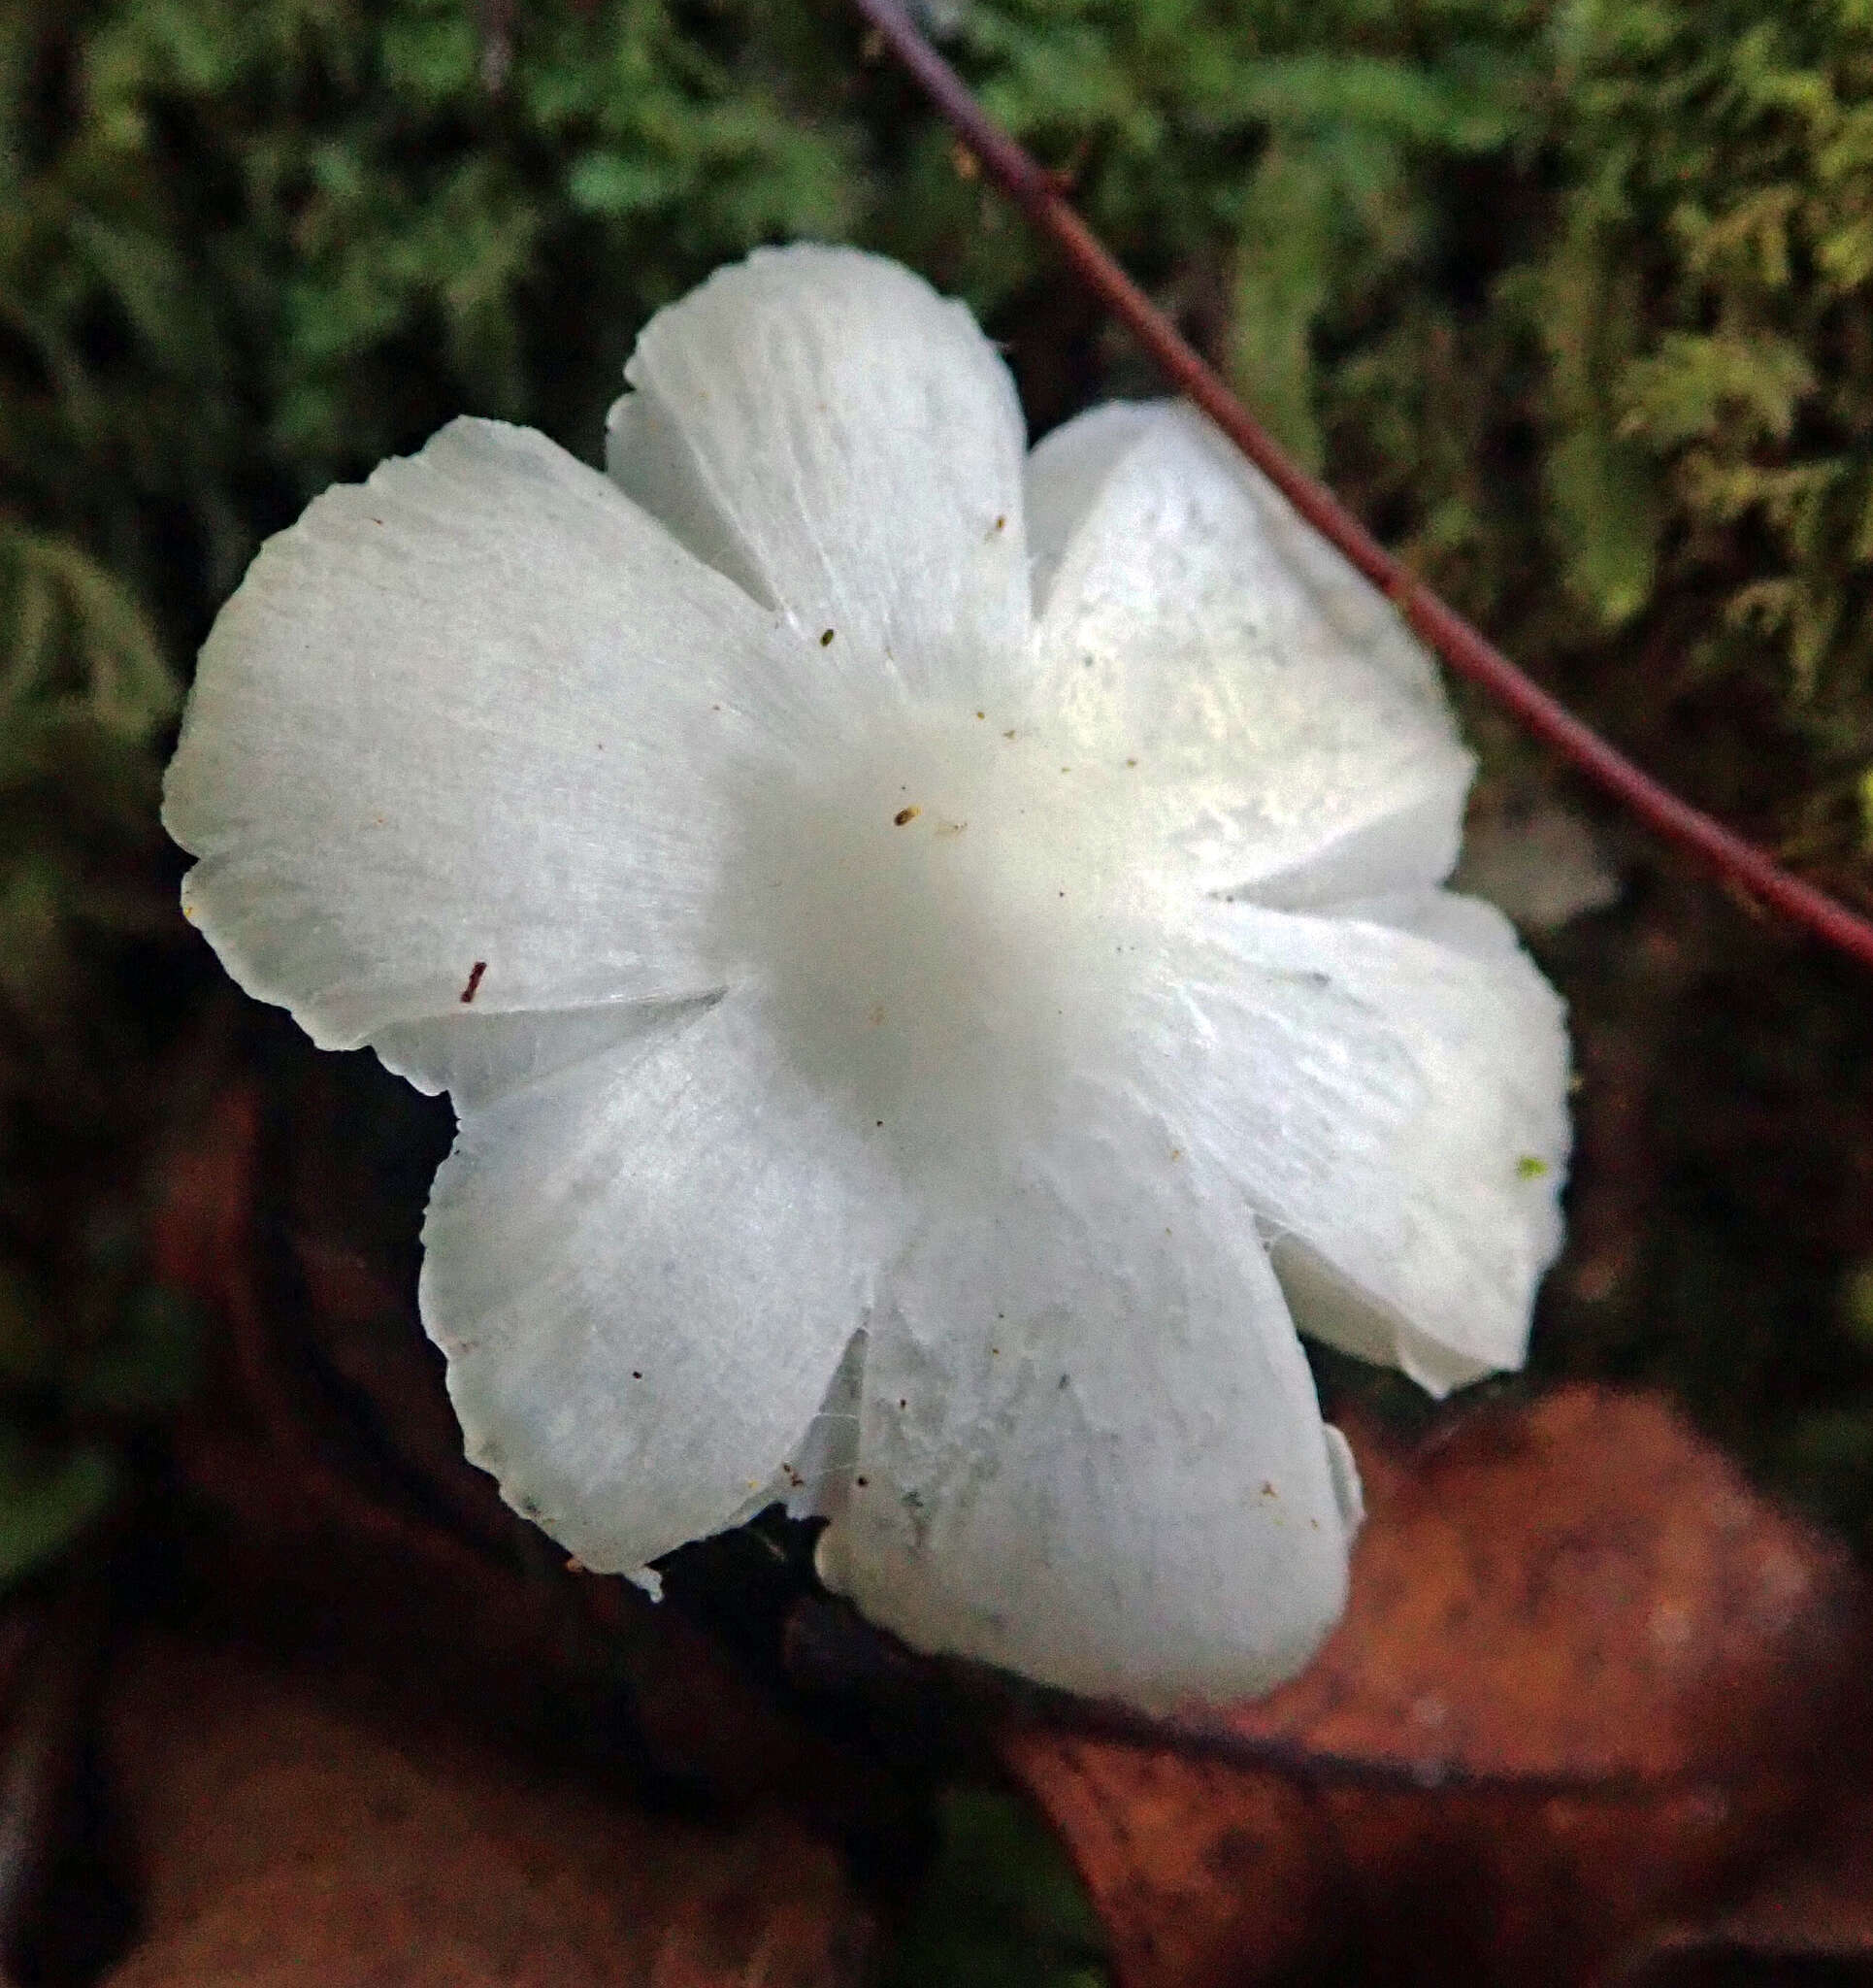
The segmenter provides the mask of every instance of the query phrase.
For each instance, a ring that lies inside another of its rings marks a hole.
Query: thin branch
[[[1696,854],[1721,877],[1866,965],[1873,968],[1873,923],[1790,873],[1759,848],[1665,788],[1541,688],[1388,552],[1335,498],[1291,460],[1167,317],[1122,269],[1067,201],[1054,178],[987,115],[964,83],[922,36],[899,0],[854,0],[855,5],[994,180],[1034,224],[1057,245],[1075,273],[1129,329],[1177,388],[1200,409],[1281,491],[1307,521],[1398,606],[1410,624],[1455,672],[1474,681],[1523,724],[1665,839]]]
[[[1219,1716],[1150,1714],[1120,1703],[1060,1690],[968,1659],[924,1656],[867,1622],[845,1602],[806,1599],[795,1605],[784,1625],[782,1655],[787,1674],[801,1688],[867,1704],[900,1744],[907,1738],[939,1752],[946,1706],[982,1723],[1003,1762],[1032,1743],[1044,1749],[1063,1740],[1086,1740],[1221,1764],[1245,1773],[1269,1774],[1311,1789],[1359,1789],[1397,1795],[1443,1793],[1544,1803],[1560,1799],[1604,1806],[1634,1804],[1738,1783],[1751,1770],[1747,1759],[1659,1770],[1611,1765],[1543,1768],[1492,1768],[1449,1756],[1327,1749],[1300,1733],[1242,1731]]]

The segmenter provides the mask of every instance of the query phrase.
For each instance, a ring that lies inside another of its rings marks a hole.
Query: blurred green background
[[[811,235],[882,248],[970,301],[1009,353],[1036,434],[1099,397],[1158,390],[1144,365],[993,193],[844,8],[812,0],[14,0],[0,12],[0,1581],[45,1562],[112,1505],[186,1394],[202,1352],[198,1323],[151,1280],[142,1246],[178,1072],[220,977],[174,909],[180,860],[155,826],[156,786],[194,648],[256,546],[332,479],[357,477],[463,411],[538,424],[589,460],[638,326],[719,263],[763,241]],[[1667,780],[1861,906],[1873,875],[1873,0],[953,0],[925,14],[985,101],[1057,172],[1108,243],[1306,461],[1534,674]],[[1534,1371],[1664,1384],[1765,1481],[1865,1542],[1873,1534],[1873,987],[1651,845],[1485,710],[1465,708],[1483,757],[1478,838],[1551,865],[1556,810],[1613,901],[1528,938],[1573,1004],[1583,1084],[1571,1243],[1543,1299]],[[1327,1362],[1326,1388],[1411,1416],[1404,1389]]]

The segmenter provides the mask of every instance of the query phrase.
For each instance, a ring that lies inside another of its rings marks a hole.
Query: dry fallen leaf
[[[828,1845],[777,1813],[722,1831],[646,1814],[584,1787],[548,1781],[517,1758],[425,1724],[378,1725],[330,1707],[303,1684],[233,1652],[154,1640],[136,1650],[108,1706],[113,1758],[140,1850],[146,1888],[143,1941],[108,1988],[839,1988],[864,1977],[873,1926]]]
[[[223,1615],[246,1624],[263,1614],[287,1635],[314,1635],[381,1669],[415,1644],[429,1648],[438,1699],[500,1703],[518,1720],[530,1696],[547,1692],[549,1720],[564,1719],[564,1701],[628,1697],[622,1717],[652,1769],[739,1806],[785,1802],[827,1830],[863,1830],[903,1800],[868,1763],[787,1715],[742,1663],[674,1606],[656,1607],[628,1583],[569,1573],[564,1553],[502,1504],[491,1480],[465,1461],[436,1357],[396,1276],[343,1232],[357,1184],[332,1147],[322,1091],[267,1146],[259,1090],[240,1079],[219,1084],[172,1144],[150,1243],[158,1276],[199,1303],[214,1323],[214,1384],[175,1432],[180,1477],[220,1527],[208,1578]],[[291,1209],[286,1250],[267,1246],[255,1209],[283,1176]],[[324,1174],[350,1179],[350,1193],[308,1184]],[[333,1375],[345,1412],[333,1411]]]
[[[1116,1730],[1074,1715],[1007,1733],[1002,1754],[1068,1840],[1101,1909],[1126,1988],[1246,1981],[1324,1969],[1398,1980],[1582,1980],[1626,1968],[1635,1979],[1678,1982],[1725,1953],[1857,1953],[1853,1887],[1812,1872],[1758,1873],[1840,1781],[1861,1638],[1858,1589],[1844,1555],[1754,1497],[1728,1464],[1658,1403],[1576,1388],[1528,1408],[1477,1410],[1411,1458],[1360,1443],[1372,1514],[1359,1551],[1350,1615],[1308,1673],[1271,1700],[1206,1723]],[[311,1607],[389,1626],[459,1620],[463,1664],[484,1681],[549,1642],[575,1653],[575,1616],[623,1664],[654,1757],[747,1804],[783,1802],[823,1828],[868,1828],[877,1794],[849,1760],[766,1705],[682,1619],[616,1587],[542,1569],[496,1578],[517,1526],[475,1482],[447,1485],[448,1445],[400,1420],[426,1386],[434,1420],[447,1413],[394,1283],[303,1194],[292,1229],[299,1299],[274,1289],[252,1228],[258,1120],[250,1092],[227,1091],[176,1164],[159,1239],[168,1270],[226,1323],[236,1384],[182,1435],[181,1463],[196,1491],[232,1517],[239,1586],[306,1579]],[[762,1909],[765,1868],[754,1858],[671,1908],[658,1962],[664,1982],[732,1978],[738,1930]],[[301,1342],[377,1412],[401,1460],[377,1476],[297,1376]],[[909,1690],[941,1700],[936,1673],[911,1661]],[[397,1491],[413,1476],[430,1487],[425,1508]],[[337,1569],[345,1595],[305,1574]]]
[[[1858,1584],[1844,1553],[1754,1495],[1729,1464],[1659,1402],[1574,1387],[1526,1408],[1478,1410],[1408,1462],[1360,1444],[1373,1510],[1358,1549],[1349,1613],[1308,1672],[1266,1701],[1213,1718],[1116,1736],[1024,1724],[1004,1737],[1003,1756],[1068,1842],[1107,1927],[1124,1988],[1203,1988],[1333,1966],[1390,1980],[1571,1981],[1588,1978],[1649,1928],[1699,1914],[1735,1890],[1840,1774],[1866,1656]]]
[[[1733,1988],[1743,1982],[1775,1980],[1839,1983],[1873,1976],[1873,1797],[1862,1791],[1848,1798],[1816,1838],[1772,1864],[1747,1895],[1729,1908],[1701,1923],[1669,1924],[1655,1930],[1633,1946],[1610,1972],[1609,1988]]]

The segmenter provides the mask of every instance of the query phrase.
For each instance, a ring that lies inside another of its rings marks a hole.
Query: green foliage
[[[1670,671],[1657,701],[1747,689],[1800,777],[1772,794],[1743,766],[1709,792],[1817,856],[1847,860],[1863,836],[1873,740],[1862,611],[1873,531],[1867,285],[1873,279],[1873,28],[1842,0],[1778,11],[1649,0],[1446,0],[1406,11],[1365,0],[1300,8],[1285,0],[979,0],[959,10],[951,50],[993,109],[1069,180],[1098,227],[1238,378],[1301,458],[1329,466],[1433,576],[1525,648],[1566,652],[1589,699],[1613,667]],[[851,236],[899,252],[968,296],[1009,337],[1036,417],[1052,421],[1100,389],[1152,382],[1058,276],[833,1],[546,0],[515,11],[511,58],[493,61],[468,0],[90,0],[79,9],[31,0],[0,26],[0,442],[24,527],[65,532],[136,593],[174,654],[186,650],[262,536],[332,477],[355,475],[463,409],[537,422],[588,453],[636,324],[716,263],[766,238]]]
[[[0,1587],[64,1546],[103,1512],[118,1482],[114,1451],[99,1434],[175,1406],[191,1368],[186,1322],[145,1282],[123,1231],[128,1218],[106,1157],[140,1112],[124,1040],[128,1020],[113,971],[127,945],[173,915],[154,876],[155,747],[177,703],[177,684],[142,609],[124,585],[68,539],[34,531],[0,515]],[[55,1183],[67,1168],[83,1179],[77,1205],[61,1205]]]
[[[1105,1988],[1110,1978],[1099,1924],[1063,1850],[1032,1808],[1012,1796],[980,1789],[955,1788],[938,1802],[939,1843],[936,1864],[884,1971],[884,1988]]]
[[[37,1455],[10,1432],[0,1432],[0,1586],[9,1585],[66,1547],[99,1519],[115,1496],[117,1474],[114,1451],[95,1442],[65,1445]]]
[[[1873,18],[1853,0],[1806,0],[1766,19],[1744,0],[1575,0],[1554,7],[1460,0],[1409,11],[1350,0],[1315,7],[980,0],[965,12],[953,50],[997,112],[1062,172],[1108,241],[1229,366],[1278,434],[1305,462],[1327,468],[1434,580],[1519,647],[1567,672],[1578,699],[1621,715],[1648,740],[1670,712],[1746,713],[1769,750],[1728,765],[1662,755],[1663,768],[1807,860],[1852,866],[1872,849],[1873,708],[1866,588],[1873,544]],[[956,169],[946,140],[927,128],[903,164],[911,194],[885,216],[886,239],[1007,320],[1047,320],[1031,246]],[[1089,374],[1149,391],[1107,339]]]
[[[1685,667],[1756,683],[1812,753],[1812,777],[1791,812],[1790,829],[1815,847],[1863,829],[1857,791],[1873,757],[1873,646],[1866,627],[1873,528],[1873,22],[1856,0],[1805,0],[1765,13],[1739,0],[1697,6],[1577,0],[1558,21],[1557,51],[1568,115],[1560,134],[1570,171],[1553,250],[1531,289],[1553,365],[1549,414],[1560,433],[1547,480],[1574,593],[1610,625],[1646,615],[1683,632]]]
[[[1331,392],[1328,350],[1371,334],[1414,294],[1429,293],[1452,243],[1438,174],[1458,162],[1511,154],[1531,129],[1543,94],[1533,9],[1496,0],[1456,0],[1414,15],[1359,0],[1304,9],[1270,0],[1236,8],[1187,0],[983,0],[965,10],[953,51],[995,112],[1068,180],[1101,233],[1232,369],[1285,440],[1310,461],[1322,459],[1323,400]],[[883,215],[891,246],[934,263],[990,313],[1057,281],[975,185],[960,179],[941,132],[927,128],[904,164],[909,193]]]
[[[804,24],[757,6],[719,10],[703,32],[685,32],[674,8],[637,1],[535,9],[507,92],[486,88],[474,9],[455,0],[411,0],[369,9],[318,0],[146,0],[74,8],[42,0],[13,11],[0,59],[0,321],[11,335],[0,403],[0,456],[23,479],[29,515],[73,526],[155,606],[171,634],[193,639],[262,536],[334,477],[357,474],[464,409],[593,435],[637,322],[718,262],[770,236],[844,233],[857,206],[852,137],[808,115],[813,63],[793,60]]]
[[[152,908],[144,893],[112,889],[97,869],[117,846],[150,844],[156,734],[175,707],[176,685],[137,602],[119,582],[68,541],[22,529],[0,516],[0,994],[22,1034],[54,1059],[69,1041],[70,1011],[82,999],[79,937],[87,928],[134,927]]]

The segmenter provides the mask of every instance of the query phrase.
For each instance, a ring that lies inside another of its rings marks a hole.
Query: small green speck
[[[1517,1161],[1516,1172],[1520,1179],[1530,1180],[1542,1177],[1549,1172],[1548,1163],[1536,1155],[1525,1154]]]
[[[1850,1267],[1845,1279],[1842,1300],[1844,1322],[1849,1336],[1866,1349],[1873,1350],[1873,1258],[1864,1258]]]

